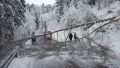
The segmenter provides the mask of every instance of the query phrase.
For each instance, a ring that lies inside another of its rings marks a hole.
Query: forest
[[[46,61],[48,60],[52,63],[49,59],[53,59],[54,55],[59,57],[55,60],[53,62],[56,62],[60,61],[61,65],[59,67],[66,68],[74,68],[74,67],[79,68],[120,68],[119,66],[120,62],[120,45],[120,35],[119,37],[120,31],[120,0],[55,0],[55,1],[54,5],[48,4],[47,5],[43,3],[40,5],[26,3],[26,1],[24,0],[0,0],[0,62],[7,55],[11,54],[15,47],[20,46],[20,47],[17,54],[18,57],[23,57],[19,60],[24,60],[24,58],[26,58],[25,64],[27,62],[33,64],[33,67],[31,67],[24,65],[20,68],[49,68],[46,66],[42,66],[42,65],[42,61],[45,61],[44,65],[45,64],[51,65],[51,68],[60,68],[56,66],[47,62]],[[20,58],[15,58],[8,67],[9,68],[15,68],[20,66],[18,65],[20,61],[16,61]],[[65,62],[66,65],[70,63],[74,64],[73,67],[69,67],[61,66],[64,61],[65,60],[69,60]],[[44,40],[49,36],[44,34],[48,32],[46,31],[50,32],[51,36],[50,36],[52,41],[47,40],[49,41]],[[35,36],[36,42],[34,45],[31,39],[33,39],[32,35],[30,34],[35,33]],[[46,59],[38,59],[41,60],[41,61],[37,61],[35,57],[37,56],[37,60],[38,58],[38,54],[40,58],[41,56]],[[76,38],[74,36],[72,40],[69,37],[70,32],[72,35],[76,34]],[[33,61],[32,63],[33,60],[39,63],[40,63],[41,66],[40,66],[36,64],[35,67],[34,66]],[[64,58],[63,62],[62,62],[61,58]],[[27,58],[28,55],[34,57],[29,57]],[[30,58],[31,61],[26,61]],[[35,56],[31,54],[35,53]],[[77,63],[77,65],[73,63],[73,62]],[[22,65],[22,62],[21,63],[20,65]],[[26,55],[23,54],[26,53]]]

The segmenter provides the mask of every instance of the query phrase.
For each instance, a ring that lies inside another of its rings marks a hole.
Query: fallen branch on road
[[[114,19],[118,17],[116,16],[113,17],[101,20],[95,21],[96,22],[85,23],[75,26],[69,27],[71,28],[66,28],[54,31],[50,34],[53,34],[61,31],[65,31],[65,30],[77,28],[82,26],[89,25],[101,22],[109,21],[110,20],[114,20],[110,22],[103,25],[103,26],[108,24],[112,22],[114,22],[120,20],[120,18],[115,20]],[[23,38],[19,40],[13,42],[19,42],[23,41],[23,42],[28,40],[33,38],[31,37],[27,38]],[[94,29],[94,31],[87,35],[83,37],[83,38],[90,35],[91,34],[95,31]],[[40,37],[45,35],[38,35],[34,37]],[[97,27],[96,31],[98,29]],[[48,35],[49,35],[49,34],[48,33]]]

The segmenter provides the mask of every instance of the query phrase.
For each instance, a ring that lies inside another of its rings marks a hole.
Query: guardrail
[[[0,68],[7,68],[12,60],[13,60],[13,57],[14,59],[18,51],[20,46],[16,46],[16,48],[12,51],[13,52],[9,54],[11,55],[6,56],[0,63]]]

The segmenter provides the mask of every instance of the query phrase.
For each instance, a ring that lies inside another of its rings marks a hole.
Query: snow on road
[[[89,59],[81,59],[83,58],[77,55],[71,55],[66,53],[58,56],[56,55],[49,56],[42,58],[41,58],[38,56],[27,57],[23,56],[25,57],[20,57],[13,59],[13,60],[9,66],[8,68],[93,68],[94,67],[96,62],[100,62],[103,60],[97,60],[91,59],[93,60]]]
[[[24,58],[15,58],[9,66],[8,68],[33,68],[33,62],[35,62],[34,58],[30,58],[26,57]]]
[[[75,68],[80,68],[79,65],[72,61],[71,60],[69,56],[67,55],[62,56],[61,58],[55,57],[57,56],[52,56],[42,59],[41,59],[34,57],[29,57],[19,58],[15,58],[9,66],[8,68],[72,68],[77,67]]]

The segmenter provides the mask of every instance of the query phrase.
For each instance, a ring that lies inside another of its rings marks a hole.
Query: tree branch
[[[65,31],[65,30],[77,28],[82,26],[89,25],[101,22],[103,22],[111,20],[113,20],[99,27],[89,34],[81,38],[84,38],[88,36],[93,33],[95,33],[93,32],[100,28],[110,23],[120,20],[120,18],[119,18],[115,20],[114,19],[118,17],[116,16],[113,17],[101,20],[96,21],[94,22],[90,22],[86,24],[86,23],[81,24],[76,26],[73,26],[69,28],[66,28],[58,30],[51,32],[51,34],[53,34],[61,31]],[[18,42],[25,41],[33,38],[31,37],[27,38],[23,38],[19,40],[13,42]],[[34,37],[40,37],[45,35],[43,34],[44,35],[38,35]]]

